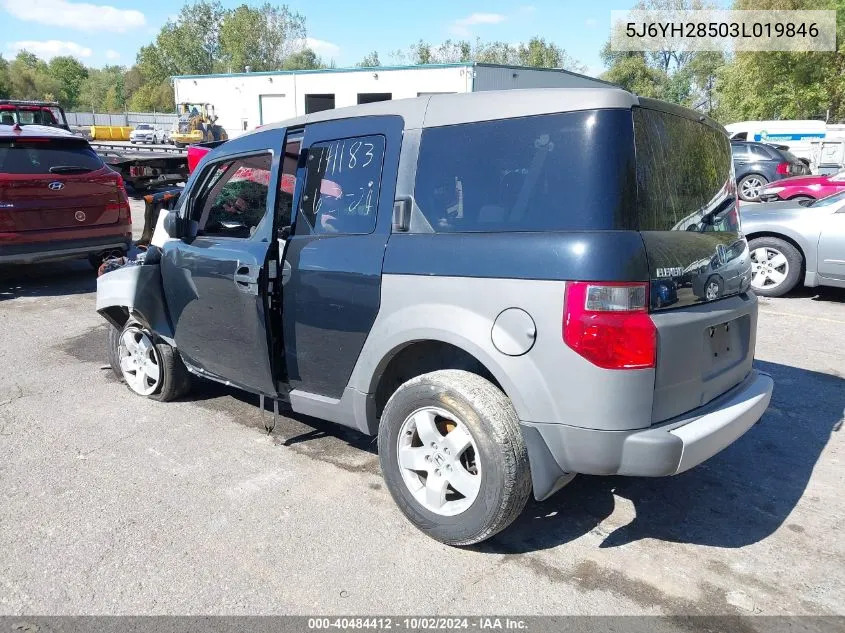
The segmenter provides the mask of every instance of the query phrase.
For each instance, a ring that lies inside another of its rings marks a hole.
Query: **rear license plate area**
[[[706,357],[704,365],[704,379],[708,379],[736,365],[744,360],[748,352],[749,329],[750,325],[749,317],[746,315],[739,318],[709,326],[703,331],[704,341],[703,350]]]

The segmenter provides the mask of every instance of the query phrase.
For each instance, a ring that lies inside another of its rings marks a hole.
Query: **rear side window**
[[[296,229],[296,234],[370,234],[375,228],[385,148],[385,138],[381,134],[314,143],[307,150],[304,190],[301,199]]]
[[[92,171],[101,169],[104,165],[103,161],[89,146],[74,142],[24,140],[6,141],[0,140],[0,173],[11,174],[26,174],[31,175],[55,173],[53,174]]]
[[[634,107],[634,133],[636,146],[639,226],[641,230],[667,231],[671,230],[738,231],[738,220],[733,209],[735,190],[730,143],[726,135],[716,129],[690,119],[661,111]]]
[[[431,232],[488,232],[578,230],[632,228],[630,214],[635,198],[633,143],[630,109],[584,111],[481,122],[426,129],[421,138],[414,197]]]
[[[777,151],[773,148],[768,148],[762,145],[750,145],[750,151],[753,157],[754,158],[760,160],[771,160],[774,158],[778,158]]]

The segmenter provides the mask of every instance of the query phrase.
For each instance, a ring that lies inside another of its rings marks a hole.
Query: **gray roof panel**
[[[566,88],[518,89],[432,96],[425,117],[423,127],[437,127],[472,122],[592,109],[629,108],[638,104],[637,98],[629,92],[616,88],[598,88]]]
[[[368,116],[396,115],[404,117],[406,129],[442,126],[479,121],[591,109],[629,108],[638,104],[638,98],[620,88],[557,88],[502,90],[427,96],[415,98],[385,101],[327,110],[290,119],[261,128],[297,127],[316,122]]]

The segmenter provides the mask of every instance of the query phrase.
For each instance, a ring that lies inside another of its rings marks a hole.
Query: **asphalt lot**
[[[106,324],[94,311],[95,276],[85,261],[0,270],[0,577],[0,613],[7,614],[568,614],[845,614],[845,494],[845,431],[845,292],[804,290],[786,298],[761,301],[756,364],[776,378],[774,400],[762,422],[731,447],[698,468],[670,479],[580,477],[549,501],[531,504],[510,529],[477,548],[461,550],[445,547],[416,532],[395,507],[380,478],[374,441],[330,424],[298,416],[286,417],[270,437],[264,433],[256,399],[218,385],[202,384],[187,400],[163,405],[134,396],[105,369]]]

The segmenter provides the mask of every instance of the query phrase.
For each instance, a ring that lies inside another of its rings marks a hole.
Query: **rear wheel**
[[[803,261],[801,253],[790,243],[778,238],[770,237],[762,237],[749,240],[749,248],[752,267],[752,275],[751,286],[756,294],[769,297],[779,297],[793,289],[799,282]]]
[[[763,188],[769,182],[766,178],[758,174],[751,174],[741,178],[737,185],[740,198],[745,201],[757,201]]]
[[[109,362],[116,376],[124,381],[133,393],[159,401],[168,401],[178,398],[190,390],[190,375],[175,350],[137,322],[130,319],[120,332],[112,326],[109,335]]]
[[[392,395],[383,412],[379,432],[379,458],[386,485],[399,508],[416,527],[435,539],[449,545],[462,546],[483,541],[507,527],[523,510],[531,490],[531,483],[527,453],[519,428],[518,418],[509,399],[493,384],[477,375],[462,370],[440,370],[417,377],[405,383]]]

